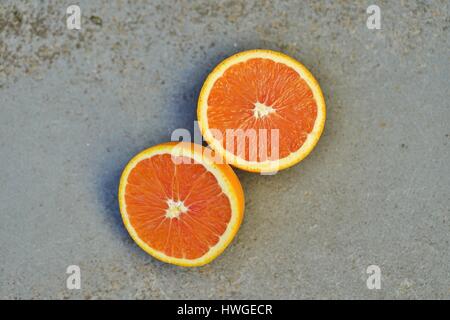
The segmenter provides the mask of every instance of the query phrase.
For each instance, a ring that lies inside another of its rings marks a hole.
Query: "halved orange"
[[[123,222],[134,241],[145,251],[159,260],[182,266],[201,266],[215,259],[229,245],[240,226],[244,210],[244,197],[241,185],[233,170],[226,164],[221,164],[202,146],[184,142],[172,142],[158,145],[143,151],[134,157],[125,168],[121,177],[118,196]]]
[[[233,165],[244,170],[256,172],[273,172],[292,166],[306,157],[316,145],[323,131],[326,114],[325,101],[319,84],[313,76],[301,63],[282,53],[257,49],[238,53],[224,60],[208,76],[200,92],[197,112],[200,129],[209,146]]]

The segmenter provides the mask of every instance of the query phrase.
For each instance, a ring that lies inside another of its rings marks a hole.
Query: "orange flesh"
[[[130,222],[140,238],[151,247],[169,256],[177,258],[195,259],[201,257],[213,246],[218,243],[220,236],[224,233],[231,218],[231,207],[228,197],[224,194],[214,175],[201,164],[195,162],[191,159],[177,157],[173,157],[169,154],[162,154],[143,160],[136,165],[129,174],[125,197],[125,203]],[[182,201],[186,211],[181,213],[176,217],[170,217],[166,216],[169,205],[168,200],[175,202]]]
[[[233,154],[240,156],[248,161],[264,161],[272,156],[271,160],[276,160],[287,157],[291,153],[297,151],[304,143],[308,135],[313,129],[317,114],[317,105],[314,99],[312,91],[308,85],[295,70],[284,64],[275,62],[269,59],[255,58],[234,65],[227,69],[221,77],[214,83],[207,101],[208,105],[207,114],[209,128],[218,130],[220,134],[211,131],[215,139],[222,140],[223,147]],[[239,152],[237,139],[235,139],[234,148],[227,147],[227,133],[229,129],[238,130],[256,129],[257,142],[246,139],[241,149],[244,153]],[[255,103],[259,103],[272,108],[273,112],[258,118],[254,114]],[[271,137],[273,128],[279,130],[279,142],[278,154],[271,153],[272,148]],[[267,140],[267,153],[268,157],[264,157],[264,152],[257,152],[249,146],[260,146]],[[264,128],[268,131],[258,131]]]

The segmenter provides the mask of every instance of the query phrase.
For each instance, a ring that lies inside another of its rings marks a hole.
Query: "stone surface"
[[[0,186],[0,299],[34,298],[126,298],[283,298],[450,298],[450,137],[449,48],[449,1],[377,1],[381,8],[382,30],[368,30],[366,9],[370,1],[221,1],[78,1],[82,11],[82,31],[66,30],[66,7],[74,1],[3,1],[0,5]],[[247,198],[245,222],[232,245],[214,263],[198,269],[184,269],[158,262],[143,252],[130,239],[121,222],[116,197],[119,176],[125,164],[138,150],[169,140],[175,128],[194,128],[196,101],[203,80],[213,66],[232,53],[251,48],[267,48],[282,51],[302,61],[320,81],[327,102],[328,114],[324,135],[316,149],[301,164],[270,177],[238,171]],[[66,290],[66,267],[73,264],[81,266],[82,290]],[[381,267],[382,289],[368,291],[366,268],[373,263]]]

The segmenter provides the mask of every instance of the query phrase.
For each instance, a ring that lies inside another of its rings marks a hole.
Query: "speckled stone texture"
[[[35,298],[80,299],[112,298],[135,299],[248,298],[289,299],[302,298],[341,299],[450,298],[450,118],[449,1],[375,1],[381,7],[381,30],[369,30],[366,25],[368,1],[51,1],[1,1],[0,7],[0,290],[0,298],[11,299]],[[327,102],[328,114],[324,135],[313,153],[299,165],[270,177],[238,171],[246,194],[246,216],[236,239],[220,258],[203,268],[185,269],[158,262],[139,249],[129,237],[121,222],[116,197],[120,171],[132,156],[146,147],[169,140],[174,128],[194,129],[197,96],[207,73],[222,59],[239,51],[254,48],[281,50],[303,62],[319,80]],[[82,11],[82,31],[66,30],[66,6],[78,2]],[[366,267],[372,264],[381,266],[382,289],[369,291],[366,286]],[[66,290],[66,267],[73,264],[81,266],[81,290]]]

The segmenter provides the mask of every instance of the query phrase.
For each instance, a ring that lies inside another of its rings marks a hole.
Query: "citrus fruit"
[[[224,60],[208,76],[200,92],[197,112],[200,129],[207,143],[229,163],[244,170],[256,172],[273,172],[289,167],[299,162],[309,154],[317,143],[323,130],[326,113],[324,97],[318,83],[310,72],[301,63],[286,55],[278,52],[258,49],[238,53]]]
[[[201,266],[213,260],[229,245],[240,226],[243,217],[244,205],[243,190],[237,177],[229,165],[218,163],[204,147],[185,142],[170,142],[155,146],[143,151],[134,157],[125,168],[120,179],[119,192],[119,203],[123,222],[134,241],[145,251],[159,260],[182,266]]]

